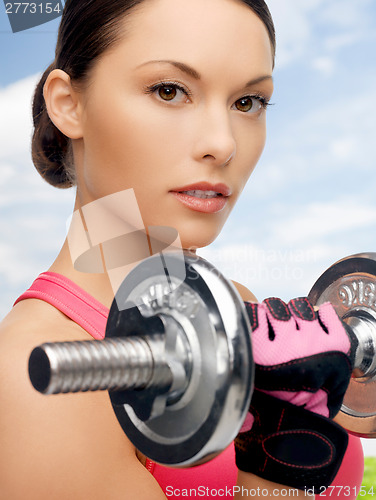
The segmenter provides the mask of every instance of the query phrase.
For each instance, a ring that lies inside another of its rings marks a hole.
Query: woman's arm
[[[258,302],[256,297],[255,296],[248,288],[241,284],[232,280],[232,282],[236,288],[240,295],[243,301],[252,302]]]
[[[97,393],[44,396],[35,391],[29,381],[27,370],[29,354],[36,345],[49,341],[76,340],[88,340],[88,336],[57,311],[41,301],[29,300],[18,305],[0,326],[0,470],[1,498],[38,500],[46,497],[56,500],[118,499],[133,498],[140,500],[161,500],[166,498],[155,480],[137,459],[134,447],[122,431],[112,409],[107,393]],[[56,315],[61,315],[57,322]]]

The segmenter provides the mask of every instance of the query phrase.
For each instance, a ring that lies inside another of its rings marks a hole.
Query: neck
[[[181,249],[180,239],[176,230],[170,227],[152,226],[146,229],[137,205],[133,190],[126,190],[100,199],[81,207],[77,197],[75,207],[67,237],[61,251],[49,270],[63,275],[70,279],[90,294],[104,305],[110,307],[116,292],[127,275],[138,263],[149,256],[166,250]],[[127,213],[127,220],[123,217]]]
[[[73,264],[67,240],[66,240],[56,259],[48,270],[57,273],[64,275],[83,289],[104,305],[109,308],[114,298],[114,292],[112,288],[108,273],[86,273],[76,270]]]

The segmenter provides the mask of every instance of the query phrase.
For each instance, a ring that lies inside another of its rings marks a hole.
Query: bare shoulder
[[[49,498],[60,500],[68,498],[83,499],[87,498],[116,500],[121,498],[158,499],[166,498],[152,476],[137,459],[135,449],[126,437],[116,419],[107,393],[95,393],[43,396],[33,389],[28,376],[28,359],[33,348],[43,342],[73,340],[87,340],[91,337],[56,309],[36,299],[29,299],[16,305],[0,324],[0,440],[2,444],[0,451],[0,481],[3,498],[21,499],[26,498],[31,500],[42,498],[48,493]]]
[[[43,301],[36,299],[30,299],[19,302],[0,323],[0,344],[16,342],[20,348],[19,342],[20,338],[27,343],[33,343],[41,341],[59,341],[90,338],[88,334],[66,316],[55,308]]]
[[[252,302],[257,302],[257,298],[255,296],[248,288],[241,284],[237,282],[232,280],[232,282],[236,288],[240,295],[243,300],[243,301]]]

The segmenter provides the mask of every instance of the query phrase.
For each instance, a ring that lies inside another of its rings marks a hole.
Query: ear
[[[78,139],[82,137],[81,116],[82,105],[78,93],[73,89],[69,75],[65,72],[59,69],[55,69],[49,75],[44,86],[43,93],[48,114],[51,120],[54,124],[63,134],[72,139]]]

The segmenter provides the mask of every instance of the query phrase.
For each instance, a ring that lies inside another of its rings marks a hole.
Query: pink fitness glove
[[[268,480],[302,489],[313,488],[318,491],[320,487],[331,483],[340,465],[347,446],[347,432],[326,417],[334,417],[339,410],[351,376],[353,359],[355,354],[355,344],[351,345],[349,333],[329,303],[323,304],[316,313],[307,298],[293,299],[288,305],[278,298],[270,298],[259,304],[245,303],[252,329],[252,345],[255,364],[255,389],[248,415],[235,442],[237,467],[241,470],[253,473]]]

